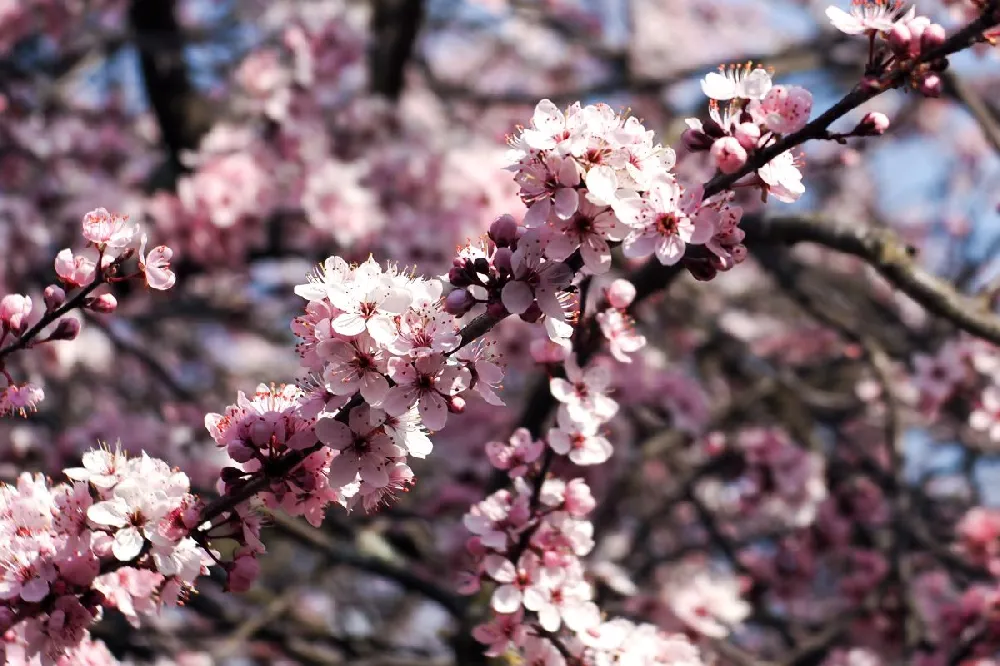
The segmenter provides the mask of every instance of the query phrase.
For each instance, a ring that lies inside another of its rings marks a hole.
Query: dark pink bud
[[[72,317],[68,317],[60,320],[57,324],[56,327],[47,340],[51,341],[60,340],[72,340],[76,338],[81,329],[80,321]]]
[[[59,307],[65,303],[66,297],[65,291],[57,285],[52,285],[47,286],[43,293],[43,298],[47,310],[53,310]]]
[[[929,97],[940,97],[942,90],[942,81],[936,73],[930,72],[923,76],[918,86],[921,93]]]
[[[494,253],[493,262],[494,267],[499,271],[510,273],[513,273],[512,263],[511,265],[512,251],[506,247],[501,247]]]
[[[506,247],[513,243],[517,237],[518,225],[514,218],[507,213],[496,218],[491,225],[489,231],[489,236],[498,247]]]
[[[868,112],[852,133],[858,136],[872,136],[881,135],[890,127],[890,122],[887,116],[880,112]]]
[[[110,313],[115,311],[118,305],[117,300],[112,294],[103,294],[90,301],[89,308],[96,312],[103,313]]]
[[[682,133],[681,140],[689,151],[696,152],[704,151],[711,147],[712,141],[704,132],[695,129],[689,128]]]
[[[899,53],[904,53],[909,50],[909,46],[913,36],[908,27],[902,23],[897,22],[889,32],[887,40],[892,50]]]
[[[454,396],[449,399],[447,404],[449,412],[457,414],[460,414],[464,412],[466,407],[466,401],[460,396]]]
[[[625,279],[617,279],[610,284],[606,292],[607,300],[611,306],[617,309],[624,309],[628,307],[636,297],[636,290],[633,284],[629,281]]]
[[[487,314],[494,319],[500,319],[509,314],[502,302],[498,300],[490,302],[487,306]]]
[[[921,46],[924,51],[932,50],[940,46],[946,41],[947,35],[944,27],[938,24],[930,24],[923,32],[921,36]]]
[[[472,295],[466,289],[456,289],[449,293],[445,300],[444,308],[446,312],[455,316],[461,316],[465,314],[474,306],[476,302]]]

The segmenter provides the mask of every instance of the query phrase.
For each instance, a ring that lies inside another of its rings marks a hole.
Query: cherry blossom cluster
[[[1000,352],[990,343],[967,336],[962,336],[945,341],[934,354],[917,353],[912,360],[913,370],[910,383],[914,392],[913,399],[921,413],[930,419],[939,419],[942,414],[954,412],[968,416],[968,424],[972,430],[983,434],[992,447],[1000,443]]]
[[[612,446],[599,429],[618,412],[618,405],[608,394],[610,375],[601,365],[581,369],[572,353],[555,357],[563,359],[565,376],[550,379],[550,391],[559,404],[556,418],[543,439],[536,439],[527,428],[518,428],[507,442],[492,441],[485,447],[490,463],[513,479],[513,488],[498,491],[470,509],[463,522],[473,535],[466,544],[475,561],[474,571],[463,581],[462,592],[475,593],[485,584],[492,587],[490,605],[494,617],[474,629],[473,636],[487,646],[485,654],[496,657],[514,649],[530,661],[548,664],[632,664],[701,663],[698,651],[685,637],[668,635],[650,625],[637,626],[623,619],[604,621],[594,601],[594,591],[583,560],[593,549],[594,526],[587,518],[596,503],[584,478],[565,479],[547,475],[554,457],[560,455],[576,466],[601,465],[613,454]],[[616,282],[606,293],[612,312],[620,313],[634,298],[634,287]]]
[[[528,323],[542,320],[551,339],[568,338],[572,334],[570,303],[567,292],[575,273],[566,263],[547,257],[547,240],[540,230],[528,230],[518,225],[511,215],[502,215],[493,222],[485,239],[477,243],[470,243],[460,249],[448,274],[448,280],[453,288],[445,300],[445,310],[456,316],[463,316],[481,309],[491,316],[501,318],[509,314],[516,314]]]
[[[870,50],[866,80],[872,85],[878,85],[879,78],[885,74],[929,54],[942,45],[946,39],[946,29],[924,16],[917,16],[915,7],[911,6],[908,11],[904,11],[904,3],[899,0],[853,0],[850,14],[835,6],[828,7],[826,14],[835,28],[849,35],[863,34],[869,36]],[[924,63],[910,69],[908,73],[911,85],[925,95],[935,98],[941,94],[943,84],[939,74],[945,64],[941,61]],[[876,36],[888,47],[882,52],[876,52]]]
[[[201,506],[190,492],[188,476],[147,455],[128,459],[117,447],[93,450],[84,455],[82,467],[67,469],[68,482],[50,486],[41,475],[21,474],[15,486],[0,486],[0,631],[8,633],[0,649],[9,664],[11,659],[39,657],[42,664],[53,664],[69,650],[79,649],[87,639],[89,626],[99,618],[104,607],[116,608],[133,624],[162,606],[176,604],[192,588],[195,578],[205,573],[213,558],[191,535],[199,520]]]
[[[16,413],[24,415],[44,399],[44,389],[28,382],[17,383],[6,367],[7,358],[15,352],[50,342],[75,339],[81,328],[80,320],[67,315],[72,309],[83,309],[98,313],[112,313],[117,307],[117,299],[110,293],[95,293],[102,285],[142,278],[151,289],[166,290],[173,286],[176,278],[170,266],[173,251],[164,245],[146,251],[147,237],[134,221],[99,208],[87,213],[82,219],[82,234],[88,242],[84,249],[75,253],[68,247],[59,252],[55,260],[55,270],[60,283],[47,286],[42,295],[44,310],[40,318],[34,319],[35,303],[29,294],[8,294],[0,300],[0,381],[6,382],[0,391],[0,416]],[[124,262],[134,255],[138,257],[137,271],[124,273]]]
[[[578,102],[562,112],[550,100],[542,100],[536,107],[530,126],[508,140],[511,146],[509,155],[522,200],[528,206],[523,225],[537,234],[543,256],[561,262],[578,251],[585,269],[592,274],[605,273],[611,265],[610,245],[621,243],[624,254],[631,258],[643,258],[653,255],[666,266],[681,261],[688,245],[705,245],[716,254],[722,267],[736,262],[732,248],[742,210],[728,203],[730,194],[704,199],[702,186],[680,184],[671,172],[675,162],[675,151],[653,142],[653,132],[646,129],[637,118],[620,116],[605,104],[581,106]]]
[[[703,121],[696,118],[686,119],[688,127],[682,138],[685,144],[692,151],[707,151],[716,167],[725,175],[740,172],[754,153],[771,145],[782,137],[799,131],[809,122],[813,101],[811,93],[801,86],[773,84],[771,74],[762,67],[747,63],[726,67],[708,74],[700,83],[704,94],[709,97],[709,118]],[[764,195],[772,195],[781,202],[794,202],[805,192],[795,157],[790,151],[785,151],[758,169],[754,178],[746,184],[761,188]]]

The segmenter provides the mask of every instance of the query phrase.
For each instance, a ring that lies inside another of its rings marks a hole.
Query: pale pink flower
[[[602,423],[612,418],[618,410],[618,404],[605,394],[610,382],[610,374],[603,366],[595,365],[585,370],[581,369],[574,358],[570,357],[565,362],[566,378],[555,377],[550,380],[550,391],[558,401],[565,404],[569,417],[580,423]]]
[[[28,411],[36,411],[38,403],[44,399],[44,392],[42,388],[30,383],[12,384],[0,390],[0,416],[8,414],[18,414],[25,417]]]
[[[319,440],[341,453],[330,462],[330,484],[335,488],[354,482],[359,473],[363,482],[375,487],[384,487],[389,483],[388,464],[395,458],[403,454],[402,450],[394,445],[381,427],[372,424],[370,409],[366,404],[352,409],[349,415],[349,427],[332,417],[320,418],[314,427]]]
[[[563,406],[558,411],[557,420],[558,426],[549,430],[547,438],[550,447],[557,453],[561,455],[567,455],[572,462],[582,466],[602,464],[612,455],[613,449],[609,441],[605,438],[597,434],[597,424],[592,420],[581,422],[575,420],[571,417],[567,408]]]
[[[625,255],[631,258],[643,258],[655,253],[658,260],[665,265],[676,264],[684,255],[687,244],[703,244],[713,236],[714,228],[710,220],[703,218],[699,213],[703,190],[700,186],[684,189],[674,181],[665,179],[657,182],[645,196],[630,203],[623,219],[632,229],[622,245]]]
[[[54,265],[56,273],[62,281],[71,287],[81,287],[91,283],[96,273],[99,256],[97,248],[88,247],[76,254],[69,249],[64,249],[57,254]]]
[[[511,478],[523,476],[527,471],[527,466],[538,459],[544,449],[544,443],[534,439],[526,428],[518,428],[512,435],[508,442],[492,441],[486,444],[486,454],[492,465],[498,469],[507,471]]]
[[[372,409],[370,417],[373,426],[381,426],[392,442],[412,456],[419,458],[425,458],[432,452],[433,444],[422,424],[418,409],[414,407],[409,410],[393,417],[380,409]]]
[[[0,324],[12,331],[16,333],[27,326],[27,319],[32,309],[32,302],[29,296],[18,294],[9,294],[0,301]]]
[[[504,370],[491,350],[491,345],[477,342],[461,348],[453,357],[464,363],[469,370],[471,386],[483,399],[486,403],[496,406],[505,406],[504,402],[497,394],[497,390],[501,388],[504,377]]]
[[[502,656],[512,644],[516,646],[522,645],[528,634],[528,626],[524,622],[524,610],[520,607],[516,612],[509,614],[497,614],[489,622],[475,626],[472,631],[473,637],[478,641],[488,646],[484,654],[491,657]]]
[[[326,363],[323,375],[326,388],[336,395],[351,395],[360,389],[361,395],[368,404],[375,405],[379,404],[389,390],[389,384],[383,373],[386,369],[383,351],[367,333],[363,333],[348,341],[333,339],[324,340],[318,344],[316,352]]]
[[[555,261],[563,261],[579,248],[585,266],[594,274],[606,273],[611,267],[611,255],[608,241],[621,241],[628,232],[628,228],[624,226],[610,208],[597,206],[584,199],[580,201],[578,209],[571,217],[561,220],[553,226],[554,231],[545,247],[545,256]]]
[[[88,509],[87,516],[90,521],[101,528],[108,528],[114,539],[112,551],[117,559],[124,562],[131,561],[139,555],[148,537],[154,533],[157,524],[172,508],[166,495],[146,487],[136,479],[128,478],[115,486],[111,499],[95,503]]]
[[[832,6],[827,8],[826,14],[835,28],[849,35],[854,35],[869,32],[887,32],[901,19],[900,14],[902,3],[897,0],[852,0],[850,14],[837,7]],[[911,8],[906,17],[911,18],[915,15],[915,8]]]
[[[660,597],[684,623],[699,633],[712,638],[724,638],[734,626],[740,623],[749,616],[752,607],[740,597],[740,583],[736,578],[710,571],[701,564],[690,563],[681,565],[670,571]]]
[[[813,100],[812,94],[806,89],[800,86],[788,85],[775,85],[759,103],[752,108],[751,113],[755,111],[762,117],[763,123],[769,130],[778,134],[789,134],[799,131],[808,123],[812,108]]]
[[[702,92],[711,99],[723,101],[733,99],[762,99],[771,88],[771,78],[767,71],[759,66],[755,68],[749,63],[745,65],[733,65],[727,68],[720,66],[719,72],[710,72],[701,82]]]
[[[596,317],[602,333],[609,343],[609,350],[615,359],[623,363],[631,363],[632,359],[630,355],[642,349],[646,343],[645,337],[638,333],[635,328],[633,319],[622,311],[614,309],[610,309],[598,313]]]
[[[544,243],[539,233],[531,232],[520,239],[517,250],[512,254],[511,263],[514,279],[505,285],[501,294],[502,303],[511,314],[523,314],[535,303],[553,326],[556,337],[570,337],[573,328],[566,322],[566,313],[559,296],[563,289],[570,284],[573,274],[571,268],[560,262],[546,261],[544,254]]]
[[[448,399],[467,389],[471,376],[466,367],[447,364],[444,356],[437,354],[413,359],[394,357],[389,360],[388,367],[389,375],[396,385],[390,388],[383,402],[382,408],[390,415],[399,415],[409,410],[415,402],[425,426],[432,431],[440,430],[446,424],[448,409]]]
[[[115,486],[123,477],[127,469],[127,456],[121,452],[120,442],[116,442],[115,447],[113,451],[107,446],[85,452],[82,457],[83,467],[68,468],[64,470],[64,474],[70,479],[88,482],[99,489],[107,490]]]
[[[768,186],[768,192],[780,201],[787,203],[795,202],[805,191],[805,187],[801,184],[802,175],[797,166],[794,157],[790,151],[785,151],[760,168],[757,173],[761,179]]]
[[[170,268],[170,261],[173,255],[173,251],[165,245],[161,245],[154,248],[146,255],[145,250],[147,238],[143,233],[139,253],[139,268],[143,271],[148,286],[153,289],[166,290],[174,286],[177,277]]]
[[[354,282],[342,287],[333,286],[328,291],[330,302],[342,312],[331,323],[333,330],[340,335],[351,336],[358,335],[367,329],[374,334],[372,321],[377,318],[387,318],[404,313],[411,303],[411,295],[393,281],[391,272],[383,274],[381,267],[371,257],[354,271]]]
[[[82,224],[83,236],[102,250],[105,256],[115,259],[133,244],[138,230],[138,226],[127,217],[109,213],[105,208],[98,208],[86,214],[83,219]]]

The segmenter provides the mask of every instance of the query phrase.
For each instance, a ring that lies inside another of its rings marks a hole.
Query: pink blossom
[[[143,233],[139,254],[139,266],[145,276],[147,285],[152,289],[163,290],[170,289],[175,284],[176,276],[170,269],[170,261],[174,252],[167,246],[161,245],[154,248],[146,255],[145,250],[147,238]]]
[[[566,378],[555,377],[550,380],[550,391],[558,401],[565,404],[568,417],[579,423],[600,423],[608,420],[614,416],[618,409],[617,403],[605,394],[611,379],[606,369],[596,365],[584,370],[579,367],[573,357],[566,360]]]
[[[82,287],[92,282],[95,276],[99,257],[98,252],[95,248],[87,248],[76,254],[69,249],[64,249],[57,254],[55,261],[55,271],[61,280],[70,287]]]
[[[44,398],[44,392],[42,388],[30,383],[11,384],[0,390],[0,416],[8,414],[18,414],[25,417],[27,412],[36,410],[38,405]]]
[[[466,368],[446,364],[445,359],[442,355],[435,354],[414,359],[395,357],[389,360],[388,367],[389,374],[395,384],[389,391],[382,406],[387,413],[394,416],[405,413],[415,402],[425,426],[432,431],[440,430],[446,424],[448,409],[448,399],[469,388],[470,374]]]
[[[778,134],[791,134],[800,130],[808,123],[813,103],[812,94],[806,89],[799,86],[775,85],[754,109],[763,117],[763,123],[767,129]]]
[[[757,173],[761,179],[767,186],[768,193],[780,201],[787,203],[794,202],[804,193],[805,189],[801,182],[802,175],[795,162],[795,158],[790,151],[782,153],[760,168]]]
[[[360,406],[352,409],[349,416],[349,427],[332,417],[320,418],[316,424],[316,435],[323,443],[340,452],[330,465],[330,484],[335,487],[341,487],[353,482],[360,475],[362,481],[377,488],[386,486],[389,482],[388,464],[402,453],[380,427],[372,425],[369,406]]]
[[[711,238],[714,229],[712,223],[698,214],[702,198],[702,187],[697,187],[685,189],[672,180],[664,180],[656,183],[646,196],[628,204],[624,220],[632,229],[622,245],[625,255],[631,258],[643,258],[654,253],[659,261],[665,265],[675,264],[683,257],[687,244],[702,244]]]
[[[852,35],[868,32],[885,32],[892,29],[899,18],[900,3],[895,0],[852,0],[851,12],[848,13],[837,7],[832,6],[827,8],[826,14],[835,28],[847,34]],[[907,16],[912,17],[916,8],[911,8]]]
[[[82,221],[83,236],[89,241],[95,244],[108,258],[116,258],[132,245],[138,230],[137,226],[128,217],[109,213],[105,208],[98,208],[86,214]]]
[[[581,466],[602,464],[610,457],[613,451],[611,444],[607,439],[597,434],[597,425],[592,419],[585,422],[578,422],[571,417],[568,408],[564,407],[558,410],[558,427],[550,429],[547,436],[549,446],[557,453],[561,455],[567,455],[572,462]]]
[[[0,325],[16,334],[27,327],[27,319],[32,309],[32,302],[29,296],[18,294],[9,294],[0,301]]]
[[[767,71],[760,67],[755,68],[749,63],[745,65],[737,65],[727,68],[720,66],[719,72],[710,72],[701,82],[702,92],[711,99],[723,101],[734,99],[762,99],[771,88],[771,78]]]
[[[526,428],[518,428],[512,435],[507,443],[495,441],[486,444],[486,452],[491,464],[498,469],[507,471],[509,476],[514,477],[523,476],[527,471],[528,465],[538,459],[544,449],[544,443],[534,439]]]

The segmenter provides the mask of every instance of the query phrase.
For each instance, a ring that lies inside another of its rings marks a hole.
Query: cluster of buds
[[[811,93],[800,86],[774,85],[768,71],[761,67],[746,63],[708,74],[701,82],[703,92],[709,97],[709,118],[705,120],[690,118],[686,120],[688,128],[681,137],[685,145],[691,152],[708,152],[715,166],[724,174],[739,173],[755,153],[769,146],[782,137],[799,131],[808,123],[813,102]],[[769,194],[784,202],[796,201],[804,191],[799,170],[791,153],[785,152],[759,168],[750,184],[759,186],[765,195]]]
[[[927,96],[936,97],[942,93],[942,82],[940,74],[948,64],[944,58],[930,60],[929,55],[944,44],[947,36],[944,28],[927,17],[917,15],[915,6],[904,12],[903,3],[898,0],[853,0],[850,14],[836,7],[828,8],[827,15],[838,30],[851,35],[864,34],[869,37],[869,58],[866,70],[865,84],[876,88],[880,87],[885,76],[905,67],[908,79],[912,87]],[[876,52],[877,38],[886,46],[882,51]]]
[[[545,255],[545,240],[540,231],[521,228],[509,214],[497,218],[491,225],[486,239],[478,244],[471,244],[461,249],[448,274],[448,280],[454,288],[445,299],[445,310],[456,316],[467,315],[473,308],[485,306],[486,314],[498,319],[514,313],[525,321],[533,323],[545,317],[546,328],[552,338],[566,338],[572,331],[567,321],[569,302],[565,292],[573,278],[572,268],[560,261],[555,261]]]
[[[67,248],[56,255],[55,268],[60,284],[49,285],[43,292],[44,312],[37,322],[30,323],[35,304],[29,295],[9,294],[0,299],[0,380],[7,383],[0,390],[0,416],[13,413],[24,414],[35,407],[44,397],[43,389],[28,383],[17,383],[6,367],[7,357],[19,351],[45,343],[76,339],[81,329],[80,320],[67,314],[74,309],[84,309],[99,313],[111,313],[117,309],[117,299],[110,293],[95,293],[102,285],[141,277],[151,288],[164,290],[173,286],[176,278],[170,268],[171,250],[164,245],[145,253],[146,237],[127,216],[114,215],[102,208],[87,213],[82,220],[82,233],[89,243],[85,249],[77,253]],[[138,271],[130,275],[119,275],[122,263],[135,254],[138,243]],[[71,297],[67,297],[67,290],[77,290]]]

